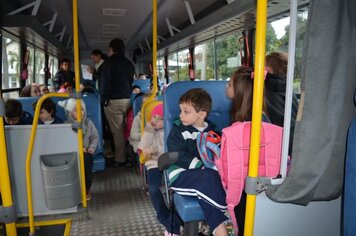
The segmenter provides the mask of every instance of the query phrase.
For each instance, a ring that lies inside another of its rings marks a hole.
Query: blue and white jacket
[[[167,147],[169,152],[177,152],[179,153],[177,162],[173,164],[168,168],[169,178],[169,184],[172,184],[179,176],[182,172],[188,169],[195,169],[203,167],[203,163],[200,158],[197,148],[196,141],[197,135],[200,131],[191,125],[187,126],[183,125],[180,119],[176,119],[170,132],[167,141]],[[204,130],[205,133],[211,130],[215,130],[216,126],[210,121],[206,119],[207,126]]]

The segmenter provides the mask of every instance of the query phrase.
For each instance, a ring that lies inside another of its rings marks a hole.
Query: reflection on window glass
[[[28,85],[32,83],[34,79],[34,50],[35,49],[27,47],[29,48],[27,48],[29,51],[29,60],[27,68],[28,70],[28,78],[26,82],[26,85]]]
[[[177,56],[178,58],[177,66],[178,70],[178,80],[181,81],[189,81],[189,66],[188,62],[189,50],[188,49],[178,52]]]
[[[218,80],[224,80],[228,79],[237,68],[237,67],[241,66],[241,59],[239,51],[238,38],[238,34],[232,34],[230,35],[224,36],[220,38],[215,41],[216,52],[216,56],[217,72]]]
[[[178,81],[178,73],[179,73],[177,53],[172,54],[168,55],[168,63],[169,81],[170,83]]]
[[[2,45],[2,56],[3,54],[2,63],[2,89],[18,88],[20,85],[19,81],[20,79],[20,44],[16,42],[11,39],[4,37],[3,36]]]
[[[213,41],[209,41],[209,42],[199,45],[195,48],[195,76],[196,80],[213,80],[215,79],[214,66],[214,46]]]
[[[35,83],[42,84],[46,83],[45,82],[44,68],[45,62],[45,55],[42,51],[36,50],[35,53]]]
[[[268,25],[267,29],[266,40],[267,44],[266,51],[268,53],[275,51],[279,51],[288,52],[289,32],[289,27],[290,19],[291,18],[287,17],[282,19],[277,20]],[[297,19],[296,40],[295,57],[294,81],[293,85],[295,93],[300,94],[301,69],[302,59],[302,55],[304,39],[306,28],[308,12],[307,11],[298,14]]]

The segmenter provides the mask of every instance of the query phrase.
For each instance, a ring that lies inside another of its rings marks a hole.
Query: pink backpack
[[[226,191],[226,200],[233,225],[237,234],[238,230],[236,219],[234,212],[234,207],[239,204],[242,193],[244,189],[245,181],[248,172],[250,144],[251,122],[237,122],[222,130],[221,149],[221,157],[217,160],[215,162],[221,177],[222,183]],[[282,134],[283,128],[272,124],[262,122],[261,135],[261,140],[259,166],[258,172],[260,176],[275,177],[279,174],[281,158]]]

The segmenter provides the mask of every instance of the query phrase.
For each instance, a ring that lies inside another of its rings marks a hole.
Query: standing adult
[[[92,73],[93,80],[95,84],[95,86],[100,92],[100,81],[103,67],[104,59],[104,54],[98,49],[94,49],[91,53],[91,58],[94,63],[94,68],[90,68],[90,72]]]
[[[115,153],[113,163],[113,168],[126,163],[125,149],[124,128],[125,114],[130,105],[131,88],[135,71],[134,65],[125,56],[125,49],[124,42],[120,39],[116,38],[111,41],[109,45],[109,58],[104,62],[102,73],[101,88],[100,90],[102,101],[104,101],[104,112],[114,139],[115,147]]]
[[[60,69],[56,74],[53,80],[53,86],[55,91],[57,91],[62,87],[60,86],[65,85],[66,87],[70,86],[72,89],[74,86],[74,76],[75,78],[74,71],[73,73],[70,69],[70,60],[67,58],[63,58],[60,64]]]
[[[284,123],[284,111],[285,107],[286,87],[286,82],[288,59],[288,54],[284,52],[271,52],[265,58],[267,70],[268,71],[265,82],[265,88],[267,107],[268,115],[271,122],[276,125],[283,127]],[[291,123],[290,129],[290,133],[289,148],[288,154],[291,155],[292,151],[294,132],[298,106],[298,100],[296,96],[293,91],[292,100]]]

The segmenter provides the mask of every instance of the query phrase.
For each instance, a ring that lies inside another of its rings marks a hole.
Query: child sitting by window
[[[41,106],[39,117],[39,124],[60,124],[64,122],[59,118],[56,115],[56,104],[49,98],[48,98],[44,100]],[[36,106],[38,101],[35,101],[32,105],[34,111],[36,108]]]
[[[198,132],[206,132],[217,129],[215,125],[207,119],[208,114],[211,110],[212,102],[210,95],[204,90],[200,88],[196,88],[190,90],[181,96],[179,100],[180,114],[180,118],[175,121],[169,134],[167,141],[168,152],[178,152],[178,161],[168,167],[169,176],[169,183],[172,190],[181,195],[196,196],[199,203],[203,211],[209,226],[213,231],[214,235],[221,236],[227,236],[227,231],[224,222],[228,219],[224,214],[227,208],[226,201],[226,195],[218,172],[209,168],[201,168],[204,166],[200,158],[197,148],[196,141]],[[179,228],[173,228],[175,234],[179,234]]]
[[[22,110],[22,105],[18,100],[14,99],[8,99],[5,103],[5,109],[4,124],[7,125],[31,125],[33,121],[33,119],[31,115],[27,112]]]
[[[91,200],[91,194],[90,190],[92,183],[92,175],[93,159],[92,155],[93,155],[97,147],[99,138],[98,132],[92,121],[87,117],[86,107],[84,102],[85,101],[81,100],[82,116],[82,120],[83,140],[83,144],[85,171],[85,178],[86,186],[87,200]],[[76,99],[67,99],[69,100],[59,101],[58,104],[65,109],[66,114],[68,123],[77,123],[77,118]]]

